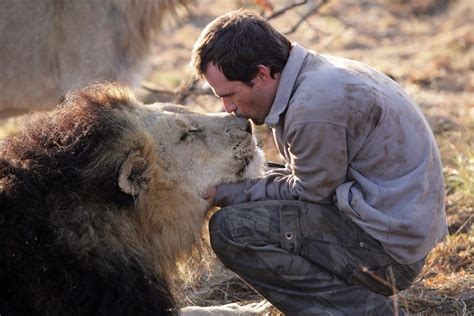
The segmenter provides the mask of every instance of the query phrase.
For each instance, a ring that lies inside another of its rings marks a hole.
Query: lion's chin
[[[263,175],[264,167],[264,155],[263,151],[259,148],[257,148],[253,156],[250,160],[249,163],[246,163],[244,169],[242,170],[241,177],[244,178],[255,178]]]

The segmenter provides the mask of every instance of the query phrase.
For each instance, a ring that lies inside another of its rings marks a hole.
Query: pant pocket
[[[280,247],[294,254],[298,254],[300,250],[301,242],[301,227],[300,223],[301,207],[298,205],[281,205],[279,212],[280,218],[280,226]]]

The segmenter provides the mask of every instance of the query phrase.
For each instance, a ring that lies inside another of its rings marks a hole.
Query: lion
[[[163,23],[165,17],[182,8],[188,8],[195,0],[83,0],[79,1],[51,0],[32,1],[24,0],[3,0],[0,5],[0,112],[2,116],[25,113],[30,110],[39,110],[50,109],[62,99],[67,91],[80,88],[95,80],[117,81],[135,88],[146,73],[148,62],[152,49],[152,44]]]
[[[0,285],[0,315],[92,315],[161,315],[175,313],[177,304],[171,290],[171,284],[179,264],[184,264],[201,250],[205,214],[211,205],[202,196],[209,186],[260,176],[264,165],[262,152],[258,147],[248,120],[224,113],[201,114],[173,104],[144,104],[138,101],[128,89],[118,84],[100,83],[69,93],[63,102],[52,111],[32,114],[20,131],[4,140],[0,147]]]

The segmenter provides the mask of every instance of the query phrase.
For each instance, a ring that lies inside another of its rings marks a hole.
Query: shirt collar
[[[277,90],[276,96],[269,113],[265,119],[265,123],[270,126],[274,126],[278,123],[281,113],[285,110],[288,105],[295,82],[308,52],[305,48],[298,44],[294,43],[290,52],[290,55],[281,75]]]

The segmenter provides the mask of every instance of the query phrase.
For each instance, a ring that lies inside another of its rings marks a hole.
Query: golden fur
[[[163,21],[165,15],[187,5],[193,0],[87,0],[76,1],[56,0],[27,1],[4,0],[0,6],[0,74],[0,114],[6,114],[28,110],[50,108],[59,102],[70,89],[77,89],[96,80],[110,80],[133,86],[139,83],[144,71],[147,58],[151,52],[151,44]]]
[[[9,244],[17,245],[22,258],[36,257],[34,265],[55,266],[57,256],[65,251],[68,257],[60,260],[77,264],[74,268],[92,267],[93,273],[123,276],[121,271],[127,267],[139,270],[138,276],[150,274],[165,282],[164,289],[175,274],[180,263],[186,263],[200,250],[205,213],[209,206],[203,195],[208,187],[221,183],[259,175],[262,169],[263,157],[249,128],[248,120],[225,114],[199,114],[172,104],[142,105],[121,85],[101,84],[70,94],[59,108],[49,114],[36,114],[20,133],[7,139],[0,149],[0,207],[5,217],[16,214],[14,218],[32,221],[32,228],[25,224],[13,235],[8,231],[0,231]],[[47,301],[57,301],[45,293],[61,285],[63,281],[49,281],[57,276],[53,274],[44,277],[55,286],[33,289]],[[21,248],[32,234],[50,236],[37,248]],[[21,263],[36,278],[41,278],[28,263]],[[33,285],[16,281],[15,286],[26,288]],[[24,300],[38,301],[38,297],[28,297]]]

